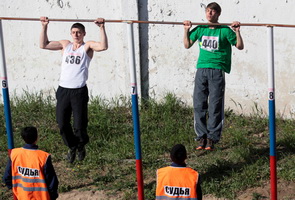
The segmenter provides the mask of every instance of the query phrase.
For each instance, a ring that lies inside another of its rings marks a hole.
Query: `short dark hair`
[[[170,154],[171,159],[174,163],[179,164],[183,164],[185,160],[186,158],[187,160],[187,152],[185,146],[181,144],[176,144],[176,145],[172,147]]]
[[[71,31],[73,28],[77,28],[83,32],[85,32],[85,26],[83,24],[79,23],[74,23],[71,27]]]
[[[21,130],[21,135],[24,141],[28,144],[33,144],[36,140],[37,142],[38,135],[37,128],[32,126],[28,126],[30,127],[26,127]]]
[[[206,8],[209,8],[216,11],[216,12],[220,14],[221,12],[221,8],[219,4],[215,2],[211,2],[213,3],[209,3]]]

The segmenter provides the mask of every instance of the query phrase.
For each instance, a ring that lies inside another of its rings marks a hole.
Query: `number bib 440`
[[[200,43],[200,47],[205,50],[209,51],[213,51],[218,50],[219,46],[219,37],[211,36],[202,36],[202,39]]]

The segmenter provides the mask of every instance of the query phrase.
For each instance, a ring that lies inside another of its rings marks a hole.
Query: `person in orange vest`
[[[157,170],[157,177],[156,196],[156,200],[177,200],[181,199],[198,200],[202,200],[202,192],[199,173],[186,165],[185,161],[187,158],[187,152],[185,146],[181,144],[176,144],[171,150],[170,155],[172,162],[171,166],[164,167]]]
[[[21,135],[23,139],[26,143],[22,148],[18,148],[12,149],[6,168],[6,170],[3,179],[4,182],[8,188],[13,190],[13,193],[18,200],[29,200],[33,199],[44,200],[56,200],[58,197],[58,186],[59,182],[52,164],[51,158],[50,154],[41,150],[38,150],[38,146],[36,145],[38,137],[38,133],[36,127],[26,127],[21,130]]]

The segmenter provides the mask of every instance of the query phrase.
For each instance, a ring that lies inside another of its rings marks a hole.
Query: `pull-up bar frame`
[[[131,20],[105,20],[106,23],[134,23],[153,24],[160,24],[165,25],[163,24],[170,25],[183,25],[183,22],[169,21],[149,21]],[[240,26],[263,26],[270,27],[268,26],[275,27],[284,27],[295,28],[295,25],[285,24],[281,24],[261,23],[241,23]],[[49,21],[60,22],[93,22],[97,19],[63,19],[53,18],[49,18]],[[25,21],[40,21],[40,18],[31,18],[11,17],[0,17],[0,20],[6,20]],[[208,23],[192,22],[192,25],[226,25],[230,27],[231,23]]]
[[[128,20],[105,20],[106,23],[126,23],[128,36],[129,56],[130,73],[131,83],[132,111],[134,131],[134,139],[136,155],[136,169],[138,188],[138,200],[144,200],[141,153],[139,120],[138,109],[138,100],[137,91],[136,72],[133,29],[133,23],[157,24],[178,25],[183,25],[183,22],[148,21]],[[269,108],[269,126],[270,148],[270,162],[271,196],[271,200],[277,200],[277,186],[276,163],[276,142],[275,119],[275,104],[274,71],[274,56],[273,33],[273,27],[284,27],[295,28],[295,25],[280,24],[252,23],[241,23],[240,26],[262,26],[267,27],[268,59],[269,59],[268,66],[268,86]],[[6,66],[4,49],[2,28],[2,24],[1,20],[35,21],[40,21],[40,18],[27,18],[5,17],[0,17],[0,52],[2,88],[4,104],[4,108],[8,141],[9,154],[14,147],[13,144],[13,138],[8,89],[8,80],[6,72]],[[62,22],[94,22],[96,19],[49,19],[49,21]],[[196,23],[192,22],[192,25],[226,25],[230,27],[231,23]]]

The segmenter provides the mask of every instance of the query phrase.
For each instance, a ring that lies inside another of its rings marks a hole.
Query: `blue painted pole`
[[[8,147],[8,155],[10,155],[11,151],[14,147],[13,135],[11,117],[11,113],[9,97],[8,84],[6,66],[5,54],[4,47],[3,33],[2,26],[2,20],[0,20],[0,61],[1,79],[2,91],[4,106],[4,111],[6,124],[6,128]],[[16,200],[18,199],[16,197],[13,193],[13,199]]]
[[[1,64],[0,62],[1,68],[1,81],[3,98],[4,106],[4,111],[6,124],[6,128],[8,143],[8,152],[10,153],[12,148],[14,148],[13,135],[12,129],[11,114],[10,103],[9,99],[8,84],[6,68],[5,53],[4,48],[4,44],[2,26],[2,21],[0,20],[0,58]]]
[[[131,86],[132,110],[133,123],[134,129],[134,142],[136,154],[136,173],[137,177],[138,193],[138,199],[140,200],[144,200],[144,196],[142,166],[141,146],[140,135],[140,125],[139,121],[138,102],[137,86],[136,75],[135,54],[134,45],[133,22],[128,22],[127,20],[127,33],[128,37],[129,57],[130,72]]]
[[[274,50],[273,33],[273,29],[272,25],[267,27],[268,41],[268,46],[269,44],[268,51],[268,57],[269,61],[268,70],[268,83],[269,115],[269,126],[270,148],[270,175],[271,195],[271,200],[277,200],[277,183],[276,156],[276,127],[275,118],[276,120],[275,113],[275,94],[274,63]]]

